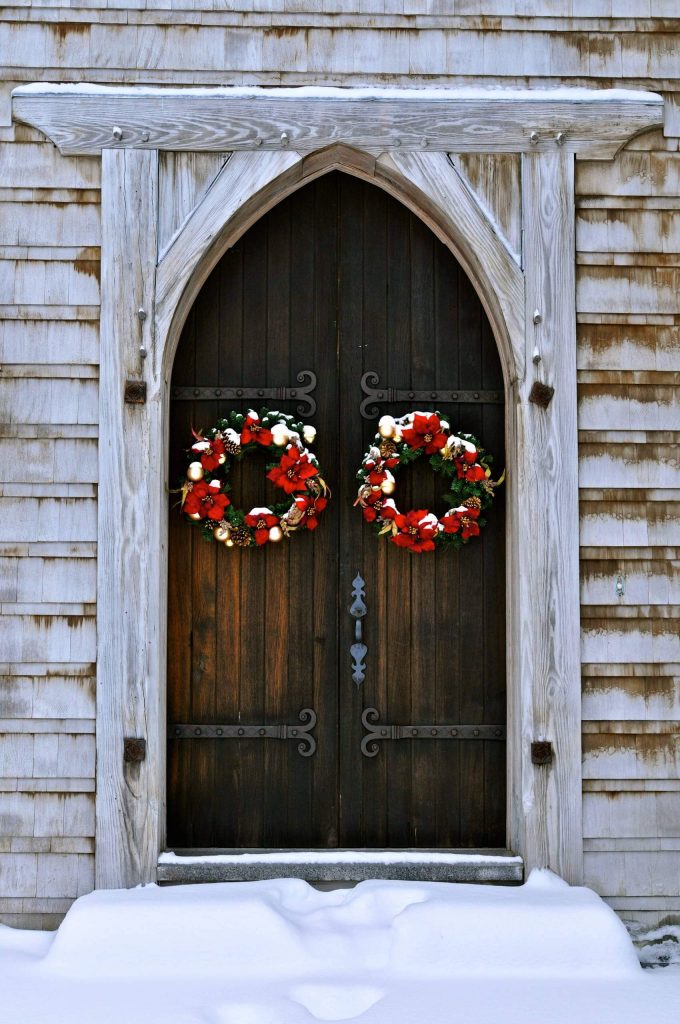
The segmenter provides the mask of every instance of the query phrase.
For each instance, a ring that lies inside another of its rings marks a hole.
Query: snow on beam
[[[33,83],[13,90],[13,118],[45,133],[65,155],[97,154],[106,148],[140,148],[179,151],[272,150],[288,147],[304,153],[341,142],[363,149],[438,150],[450,152],[505,152],[554,151],[556,145],[570,152],[586,153],[592,159],[610,159],[631,136],[663,123],[663,100],[658,94],[620,90],[559,89],[551,90],[417,89],[352,89],[312,87],[277,89],[232,87],[187,89]]]

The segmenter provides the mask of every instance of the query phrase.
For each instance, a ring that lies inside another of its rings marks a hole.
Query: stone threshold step
[[[524,867],[522,858],[504,849],[467,850],[375,849],[368,850],[232,849],[178,849],[161,853],[158,862],[158,882],[183,883],[256,880],[289,877],[301,878],[310,882],[360,881],[370,879],[426,881],[519,883],[523,881]]]

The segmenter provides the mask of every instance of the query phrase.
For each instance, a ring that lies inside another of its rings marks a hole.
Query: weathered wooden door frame
[[[426,222],[465,268],[486,310],[499,348],[506,386],[507,495],[508,845],[523,856],[527,867],[545,866],[578,883],[582,873],[574,218],[574,153],[607,160],[634,134],[661,123],[663,102],[655,95],[603,93],[492,93],[392,90],[163,90],[82,88],[34,85],[14,91],[14,117],[47,133],[64,154],[102,154],[102,260],[99,475],[96,878],[99,887],[129,886],[154,879],[164,838],[167,485],[168,385],[181,328],[198,290],[221,255],[269,208],[306,182],[335,168],[361,177],[392,194]],[[165,251],[158,253],[158,150],[236,150]],[[513,255],[481,202],[459,176],[447,154],[454,152],[522,153],[522,196],[504,198],[522,204],[523,253]],[[146,760],[124,762],[124,737],[146,740]],[[531,744],[549,739],[555,753],[551,765],[532,763]],[[125,403],[126,380],[146,385],[145,401]],[[531,401],[535,382],[555,388],[548,406]]]

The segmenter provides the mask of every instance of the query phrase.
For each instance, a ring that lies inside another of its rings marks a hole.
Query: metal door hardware
[[[316,739],[311,733],[317,722],[317,715],[312,708],[303,708],[299,714],[300,724],[254,725],[228,724],[171,724],[168,728],[168,739],[268,739],[289,740],[298,741],[298,753],[305,758],[315,754],[317,746]]]
[[[506,736],[505,726],[484,724],[476,725],[444,724],[391,724],[379,722],[380,713],[377,709],[370,707],[365,709],[362,715],[362,724],[367,731],[361,742],[361,753],[367,757],[375,757],[379,751],[379,742],[384,741],[408,739],[469,740],[504,740]]]
[[[378,373],[374,371],[367,371],[361,378],[361,389],[365,396],[360,405],[361,416],[368,420],[380,414],[379,403],[388,403],[393,404],[398,402],[423,403],[430,406],[434,401],[438,406],[453,403],[500,404],[504,402],[503,390],[451,390],[433,389],[429,390],[397,389],[381,385]]]
[[[218,385],[196,387],[189,385],[174,385],[171,390],[171,399],[179,401],[230,401],[260,399],[274,399],[279,401],[298,400],[296,411],[301,415],[313,415],[317,407],[315,399],[310,396],[317,386],[317,376],[312,370],[302,370],[297,375],[298,385],[290,387],[284,386],[238,387]]]
[[[350,647],[350,653],[352,660],[352,679],[359,688],[365,677],[365,660],[368,648],[363,641],[363,631],[362,620],[368,611],[364,600],[365,594],[365,582],[358,572],[352,584],[352,595],[354,599],[349,609],[349,613],[355,620],[355,641]]]

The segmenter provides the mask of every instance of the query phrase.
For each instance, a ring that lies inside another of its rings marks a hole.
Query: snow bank
[[[462,976],[541,976],[618,977],[638,974],[640,967],[628,934],[616,915],[590,890],[570,887],[549,872],[538,872],[520,887],[457,884],[366,881],[353,888],[321,893],[299,879],[158,888],[154,885],[129,891],[99,891],[79,899],[68,914],[46,958],[44,969],[64,973],[124,974],[128,977],[174,975],[178,964],[189,965],[193,975],[257,979],[266,963],[266,977],[318,979],[354,977],[362,971],[377,970],[394,978],[446,980]],[[101,949],[107,948],[107,960],[102,962]]]
[[[536,1020],[568,1024],[679,1024],[680,976],[669,971],[641,971],[624,927],[610,909],[589,890],[570,887],[548,872],[538,872],[522,887],[371,881],[349,888],[320,893],[299,879],[95,892],[76,901],[56,936],[0,929],[0,1019],[3,1024],[260,1024],[313,1024],[317,1021],[358,1021],[364,1024],[523,1024]]]

